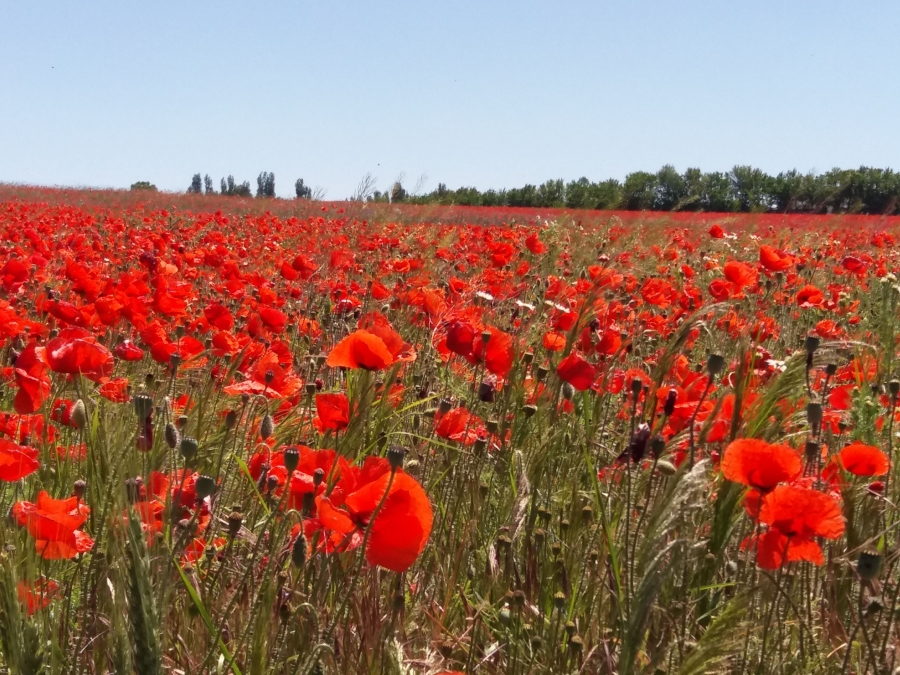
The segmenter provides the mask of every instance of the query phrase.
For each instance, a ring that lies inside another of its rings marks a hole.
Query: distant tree
[[[299,199],[304,199],[308,200],[312,198],[312,189],[304,184],[304,180],[302,178],[298,178],[295,183],[295,187],[296,197]]]
[[[390,197],[391,203],[397,203],[404,202],[408,196],[408,192],[404,189],[400,180],[396,180],[391,188]]]
[[[204,192],[206,195],[210,195],[214,193],[213,182],[210,176],[207,173],[204,177]]]
[[[191,184],[187,190],[187,194],[201,194],[203,186],[202,183],[201,175],[198,173],[193,176]]]
[[[274,173],[262,171],[257,178],[257,183],[258,185],[256,195],[257,198],[275,198],[275,180]]]
[[[644,210],[653,208],[658,184],[657,176],[643,171],[639,171],[627,175],[623,187],[623,207],[627,210]]]
[[[234,177],[230,174],[227,178],[227,180],[223,178],[220,183],[221,191],[222,195],[230,196],[251,197],[252,193],[249,182],[245,181],[240,184],[236,184]]]
[[[684,178],[672,165],[665,165],[658,172],[656,176],[656,184],[653,199],[653,209],[666,211],[677,210],[682,204],[688,195],[686,182]]]
[[[537,188],[537,202],[539,206],[547,208],[561,208],[565,206],[565,183],[560,179],[555,180],[548,180]]]
[[[140,181],[133,183],[129,188],[133,191],[143,190],[152,191],[157,191],[157,187],[148,181]]]
[[[733,194],[738,203],[737,210],[744,212],[759,212],[769,210],[771,203],[772,178],[760,170],[749,166],[735,166],[730,173]]]
[[[373,201],[375,189],[375,187],[377,180],[371,173],[366,173],[360,181],[354,193],[349,200],[354,201]]]
[[[700,204],[703,211],[726,212],[736,211],[737,204],[733,195],[732,182],[729,176],[720,172],[712,172],[703,175]]]

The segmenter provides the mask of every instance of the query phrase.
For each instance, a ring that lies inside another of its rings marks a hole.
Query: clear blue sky
[[[261,170],[274,171],[278,196],[291,196],[296,177],[327,189],[327,199],[346,198],[366,171],[375,175],[382,190],[403,172],[409,188],[425,173],[427,186],[515,187],[552,178],[623,178],[630,170],[655,170],[665,163],[714,171],[748,163],[772,172],[793,167],[803,171],[865,165],[900,169],[900,1],[797,0],[564,1],[286,0],[279,2],[127,2],[18,0],[4,3],[0,23],[0,182],[123,187],[146,179],[167,190],[185,190],[195,171],[252,182]]]

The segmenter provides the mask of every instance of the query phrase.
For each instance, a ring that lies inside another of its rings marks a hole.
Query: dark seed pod
[[[725,367],[725,359],[721,355],[715,354],[710,354],[707,360],[706,369],[710,377],[714,377],[720,373]]]
[[[482,381],[478,387],[478,397],[480,401],[487,403],[493,403],[495,399],[495,391],[494,387],[490,382]]]
[[[190,460],[197,455],[199,447],[198,441],[191,437],[183,437],[178,445],[180,453],[185,460]]]
[[[228,528],[229,536],[233,538],[237,536],[241,530],[243,519],[243,515],[238,511],[233,511],[228,518]]]
[[[651,453],[655,459],[659,459],[663,454],[665,450],[666,444],[665,438],[661,435],[658,434],[651,439],[650,448]]]
[[[665,416],[668,417],[672,415],[674,411],[677,399],[677,390],[673,388],[668,392],[663,411]]]
[[[567,382],[563,382],[561,390],[562,397],[567,401],[571,401],[575,393],[575,389],[571,383]]]
[[[197,496],[198,502],[214,494],[216,487],[216,483],[214,479],[207,475],[201,475],[196,479],[195,486],[195,491]]]
[[[226,414],[225,419],[225,425],[227,430],[233,430],[237,424],[238,418],[237,412],[233,410],[229,410]]]
[[[74,482],[73,487],[73,494],[76,498],[81,499],[84,495],[86,491],[86,481],[79,479]]]
[[[300,453],[298,448],[292,446],[285,449],[284,454],[284,465],[288,475],[291,476],[298,466],[300,458]]]
[[[387,459],[392,470],[396,470],[402,468],[404,459],[406,452],[402,447],[396,446],[392,446],[387,453]]]
[[[325,473],[323,468],[319,467],[313,473],[313,478],[314,486],[317,487],[322,484],[325,478]]]
[[[876,579],[880,572],[882,559],[878,553],[873,551],[862,551],[858,557],[856,565],[857,572],[861,579],[868,581]]]
[[[153,411],[153,400],[148,394],[139,393],[133,397],[133,405],[139,422],[143,423],[149,419]]]

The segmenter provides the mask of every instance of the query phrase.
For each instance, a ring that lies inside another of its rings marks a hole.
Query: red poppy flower
[[[36,503],[21,501],[13,504],[12,515],[18,525],[25,527],[35,540],[37,553],[46,559],[71,559],[79,553],[90,551],[94,542],[88,535],[79,529],[87,519],[90,510],[79,498],[55,499],[49,496],[44,490],[38,494]]]
[[[490,373],[504,377],[508,374],[512,367],[514,356],[512,337],[506,333],[494,327],[489,327],[481,334],[476,336],[472,346],[472,351],[468,358],[473,365],[484,362],[485,368]]]
[[[757,271],[751,266],[741,262],[735,261],[730,261],[724,264],[723,271],[725,278],[739,289],[756,283],[757,275]]]
[[[226,386],[223,391],[229,395],[240,395],[244,394],[257,395],[264,395],[269,398],[288,398],[297,393],[303,384],[301,378],[294,373],[288,365],[282,366],[280,356],[273,350],[268,350],[247,372],[248,377],[244,381]]]
[[[722,227],[717,224],[713,224],[708,231],[709,236],[714,239],[720,239],[724,237],[724,231]]]
[[[344,393],[321,393],[316,395],[315,403],[317,412],[316,425],[320,433],[331,430],[340,431],[346,428],[349,423],[349,399]]]
[[[797,293],[796,300],[797,304],[802,308],[818,307],[824,300],[824,295],[822,291],[816,287],[811,285],[806,285]]]
[[[373,371],[385,369],[394,363],[394,358],[382,339],[366,330],[357,330],[339,342],[331,351],[326,361],[326,365],[333,367],[344,367],[352,369],[360,368]]]
[[[476,330],[474,326],[467,322],[454,320],[448,326],[446,344],[449,351],[467,358],[472,354],[473,346],[476,334]]]
[[[839,455],[841,464],[845,470],[855,475],[868,477],[885,475],[889,469],[889,461],[887,455],[878,448],[858,443],[854,443],[841,449]]]
[[[577,391],[584,391],[590,388],[592,384],[596,381],[598,374],[597,368],[580,356],[577,352],[573,351],[561,361],[557,369],[559,377],[564,381],[570,383]]]
[[[37,449],[25,446],[18,445],[8,440],[0,438],[0,480],[12,482],[17,481],[35,472],[40,466],[38,459],[39,453]]]
[[[56,373],[76,374],[80,373],[89,379],[96,382],[110,374],[113,368],[113,355],[89,332],[81,328],[73,327],[62,330],[57,337],[48,342],[45,352],[46,363]]]
[[[321,496],[316,499],[317,518],[308,522],[306,531],[310,534],[321,528],[335,551],[351,550],[361,544],[366,530],[372,524],[365,554],[370,564],[400,573],[409,569],[423,551],[431,532],[433,519],[432,508],[425,492],[416,480],[399,470],[392,474],[384,462],[379,464],[382,472],[372,472],[353,488],[349,487],[341,509],[330,498]],[[380,510],[375,512],[387,492]]]
[[[721,465],[724,476],[729,480],[765,491],[770,490],[780,483],[792,480],[802,473],[802,461],[800,455],[793,449],[785,445],[773,445],[757,439],[738,439],[728,445],[722,458]]]
[[[460,442],[466,445],[473,445],[478,438],[486,433],[482,420],[465,409],[460,407],[451,410],[444,414],[435,417],[435,434],[439,437]]]
[[[121,360],[132,362],[141,361],[144,357],[144,351],[136,346],[131,340],[124,340],[114,347],[114,355]]]
[[[793,263],[792,257],[767,245],[760,246],[759,260],[761,265],[768,270],[773,271],[784,271],[790,268]]]
[[[129,384],[127,378],[118,378],[104,383],[99,389],[100,395],[113,402],[120,403],[124,403],[130,401]]]
[[[32,615],[38,611],[47,607],[56,596],[59,588],[58,583],[54,580],[41,577],[29,584],[24,581],[17,583],[17,594],[19,601],[26,607],[28,615]]]
[[[44,349],[31,342],[23,350],[16,360],[15,367],[15,379],[19,389],[15,396],[13,404],[15,411],[22,415],[37,412],[49,396],[51,389],[51,381],[46,375],[47,367],[43,360],[44,356]]]

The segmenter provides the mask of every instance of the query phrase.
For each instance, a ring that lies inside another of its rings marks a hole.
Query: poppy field
[[[900,219],[877,216],[604,212],[416,206],[34,189],[0,186],[0,663],[12,673],[487,674],[893,673],[900,665],[900,482],[896,476],[900,391]]]

